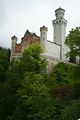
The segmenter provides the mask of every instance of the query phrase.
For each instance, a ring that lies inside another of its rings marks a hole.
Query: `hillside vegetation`
[[[9,59],[7,59],[9,55],[7,50],[6,49],[6,54],[1,48],[0,53],[0,80],[0,120],[77,120],[80,116],[80,67],[62,63],[57,64],[52,72],[48,75],[47,76],[46,71],[45,69],[47,64],[45,58],[41,56],[42,50],[42,48],[37,44],[33,44],[25,50],[20,60],[15,62],[16,61],[9,62]]]

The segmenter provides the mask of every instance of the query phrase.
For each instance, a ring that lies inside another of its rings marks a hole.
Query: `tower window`
[[[59,20],[59,23],[61,23],[61,20]]]

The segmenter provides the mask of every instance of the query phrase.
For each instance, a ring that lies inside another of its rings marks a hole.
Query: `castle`
[[[65,42],[66,30],[67,21],[64,18],[65,10],[61,8],[59,8],[55,10],[55,15],[56,19],[54,20],[52,20],[53,29],[53,33],[54,37],[53,42],[47,40],[47,36],[48,28],[44,26],[40,28],[40,36],[38,36],[34,33],[31,33],[27,30],[23,37],[21,39],[21,43],[17,44],[17,37],[15,36],[11,37],[11,61],[13,60],[17,60],[21,57],[23,52],[25,48],[29,46],[29,44],[36,43],[36,42],[40,43],[40,44],[44,50],[44,51],[43,55],[47,58],[49,66],[48,70],[49,68],[50,70],[53,65],[54,64],[55,64],[60,60],[66,61],[67,59],[65,55],[66,54],[68,49],[64,43]]]

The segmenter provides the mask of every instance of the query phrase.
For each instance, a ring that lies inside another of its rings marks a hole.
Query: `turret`
[[[65,10],[60,7],[59,8],[55,10],[55,13],[56,19],[63,18],[64,18],[64,16]]]
[[[11,57],[12,59],[15,55],[15,49],[17,42],[17,37],[15,35],[11,37]]]
[[[40,44],[44,50],[46,50],[47,38],[47,34],[48,28],[44,26],[40,28]]]

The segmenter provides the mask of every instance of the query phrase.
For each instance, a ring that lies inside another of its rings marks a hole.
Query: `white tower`
[[[11,60],[15,58],[15,49],[17,42],[17,37],[15,35],[11,37]]]
[[[48,28],[44,26],[40,28],[40,44],[44,50],[45,52],[46,50],[47,38],[47,34]]]
[[[54,43],[55,43],[61,46],[61,48],[60,52],[61,50],[60,57],[62,60],[66,60],[65,53],[66,55],[66,49],[67,49],[64,43],[65,42],[66,28],[67,22],[64,18],[64,16],[65,10],[61,8],[57,8],[59,9],[55,10],[55,13],[56,19],[52,21],[53,26],[54,30]]]

